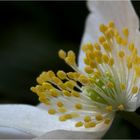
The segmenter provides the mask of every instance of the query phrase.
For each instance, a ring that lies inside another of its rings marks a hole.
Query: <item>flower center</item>
[[[79,121],[74,125],[77,127],[81,127],[84,125],[85,128],[89,128],[94,127],[100,123],[104,122],[105,124],[109,124],[112,113],[118,110],[129,110],[130,106],[128,105],[137,97],[139,89],[140,65],[140,58],[138,55],[137,49],[134,44],[130,41],[129,36],[129,30],[124,27],[120,35],[119,32],[114,23],[115,22],[110,21],[107,25],[101,24],[100,27],[100,31],[104,34],[98,38],[98,42],[83,44],[82,49],[85,54],[84,59],[84,65],[85,63],[84,71],[79,68],[76,63],[76,58],[75,53],[71,50],[67,52],[60,50],[58,54],[60,58],[64,60],[67,64],[71,66],[75,72],[70,72],[66,73],[60,69],[56,74],[52,71],[42,72],[37,79],[38,85],[30,89],[39,96],[39,100],[48,106],[48,113],[52,115],[58,113],[60,121],[64,121],[75,118],[79,118]]]

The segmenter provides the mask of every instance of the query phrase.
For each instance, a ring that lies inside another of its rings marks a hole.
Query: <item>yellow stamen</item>
[[[59,121],[66,121],[67,120],[65,116],[60,116],[59,119]]]
[[[110,88],[114,88],[114,84],[112,82],[108,82],[107,86]]]
[[[51,116],[52,115],[56,114],[56,113],[55,109],[49,109],[48,112]]]
[[[126,85],[123,83],[121,83],[120,86],[122,90],[125,90],[126,89]]]
[[[99,39],[99,41],[101,44],[105,42],[106,40],[104,36],[100,36]]]
[[[68,112],[67,111],[67,109],[63,107],[59,108],[58,107],[58,111],[62,113]]]
[[[120,111],[124,111],[124,105],[122,104],[121,103],[118,107],[118,108]]]
[[[66,73],[63,71],[58,71],[57,74],[58,77],[63,80],[67,78]]]
[[[80,121],[76,123],[75,126],[76,127],[82,127],[83,126],[83,122]]]
[[[58,54],[61,59],[65,59],[66,57],[66,52],[63,50],[59,50]]]
[[[78,104],[75,104],[75,108],[78,109],[82,109],[82,105],[80,103],[76,103]]]
[[[91,121],[91,117],[89,116],[85,116],[84,119],[85,122],[90,122]]]
[[[65,105],[61,102],[57,102],[57,106],[59,107],[63,107]]]
[[[103,54],[102,57],[103,61],[106,63],[108,63],[109,59],[109,58],[107,54]]]
[[[66,96],[70,97],[71,95],[71,93],[69,91],[65,90],[63,90],[63,94]]]
[[[118,54],[119,57],[122,58],[126,55],[125,54],[124,51],[119,51]]]
[[[115,26],[115,25],[114,21],[109,21],[108,25],[109,27],[114,28]]]
[[[106,33],[104,32],[108,29],[107,28],[104,24],[101,24],[99,28],[101,32]]]
[[[73,91],[71,92],[72,96],[76,97],[80,97],[80,96],[79,92]]]
[[[101,114],[97,114],[96,116],[96,120],[99,121],[103,120],[103,116]]]
[[[84,124],[85,128],[91,128],[96,126],[96,123],[92,122],[87,122]]]
[[[112,106],[107,106],[106,109],[108,112],[112,112],[113,108]]]
[[[123,28],[123,30],[122,31],[125,37],[128,37],[129,33],[129,32],[128,28]]]
[[[90,74],[93,73],[93,69],[89,66],[86,66],[84,69],[86,73]]]
[[[132,89],[132,93],[134,94],[138,92],[138,87],[136,86],[135,85]]]
[[[109,124],[111,120],[108,118],[106,118],[104,122],[104,123],[108,125]]]

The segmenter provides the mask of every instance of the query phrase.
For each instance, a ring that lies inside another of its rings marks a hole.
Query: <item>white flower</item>
[[[67,53],[62,50],[59,51],[59,57],[65,60],[65,62],[73,68],[75,72],[64,73],[64,71],[58,71],[56,75],[52,71],[44,72],[37,78],[38,85],[30,89],[39,96],[39,100],[45,104],[43,107],[35,107],[27,105],[0,105],[0,137],[7,137],[7,133],[9,133],[11,138],[17,137],[20,138],[75,138],[99,138],[103,136],[110,126],[113,120],[116,111],[135,111],[138,106],[139,108],[139,96],[140,58],[138,55],[139,33],[138,29],[139,27],[138,19],[134,11],[130,1],[89,1],[88,6],[91,12],[87,19],[85,31],[82,42],[79,58],[79,66],[76,65],[74,52],[70,51]]]

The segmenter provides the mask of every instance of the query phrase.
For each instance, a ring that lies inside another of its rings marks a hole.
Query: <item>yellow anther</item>
[[[134,94],[138,92],[138,87],[136,86],[135,85],[132,89],[132,93]]]
[[[76,57],[74,52],[71,50],[69,52],[68,50],[67,56],[74,59],[75,61],[75,57]]]
[[[111,48],[109,44],[107,43],[109,42],[105,42],[102,44],[105,50],[107,51],[111,51]]]
[[[123,83],[121,83],[120,86],[122,90],[125,90],[126,89],[126,85]]]
[[[92,51],[87,51],[86,54],[87,59],[94,59],[94,55],[93,51],[91,52]]]
[[[64,86],[70,89],[73,89],[76,85],[77,83],[75,81],[71,80],[67,81],[66,81],[64,85],[66,85]]]
[[[50,78],[55,76],[55,73],[51,70],[47,72],[47,74]]]
[[[66,57],[66,52],[63,50],[59,50],[58,55],[61,59],[65,59]]]
[[[140,63],[140,57],[138,56],[136,56],[134,60],[134,64],[135,64],[139,65]]]
[[[75,104],[75,108],[78,109],[82,109],[82,105],[80,103],[76,103],[78,104]]]
[[[112,106],[107,106],[106,109],[108,112],[112,112],[113,108]]]
[[[114,35],[117,36],[119,35],[118,29],[116,28],[114,28]]]
[[[67,74],[70,79],[74,79],[75,77],[73,72],[68,72]]]
[[[115,26],[115,25],[114,21],[109,21],[108,25],[109,27],[114,28]]]
[[[63,94],[66,96],[70,97],[71,95],[71,93],[69,91],[65,90],[63,90]]]
[[[96,123],[92,122],[86,122],[84,125],[85,128],[91,128],[96,126]]]
[[[107,54],[103,54],[102,57],[103,61],[106,63],[110,62],[109,61],[109,58]]]
[[[95,59],[98,64],[102,64],[102,58],[100,57],[96,57]]]
[[[119,57],[122,58],[126,55],[125,54],[124,51],[119,51],[118,54]]]
[[[128,40],[124,39],[122,39],[121,45],[125,47],[126,45],[127,47]]]
[[[108,31],[107,31],[110,36],[111,39],[114,35],[114,31],[113,28],[108,28]]]
[[[53,82],[57,84],[61,84],[63,82],[57,77],[55,76],[51,78]]]
[[[85,122],[90,122],[91,121],[91,117],[89,116],[85,116],[84,119]]]
[[[72,93],[71,91],[72,96],[76,97],[80,97],[80,96],[79,92],[73,90]]]
[[[51,89],[49,90],[51,94],[51,96],[56,97],[58,97],[58,91],[57,93],[56,89]]]
[[[85,58],[84,59],[84,63],[87,65],[89,65],[89,61],[87,57]]]
[[[96,50],[93,52],[93,56],[96,57],[101,57],[102,55],[101,51],[100,50]]]
[[[135,66],[135,72],[137,77],[140,77],[140,66]]]
[[[94,75],[97,79],[98,78],[102,75],[100,71],[98,69],[95,73],[94,71]]]
[[[56,110],[54,109],[50,109],[49,108],[48,113],[52,115],[56,114]]]
[[[89,62],[90,67],[93,68],[97,68],[97,66],[96,62],[92,60],[92,61]]]
[[[67,119],[66,120],[65,116],[60,116],[59,119],[59,121],[66,121]]]
[[[90,83],[89,79],[85,76],[84,75],[80,75],[78,80],[83,84],[87,85],[88,84]]]
[[[96,120],[99,121],[103,120],[103,116],[101,114],[97,114],[96,116]]]
[[[65,60],[66,63],[70,65],[75,65],[75,59],[72,57],[66,57]]]
[[[52,89],[54,87],[49,83],[46,82],[41,85],[48,90]]]
[[[105,35],[107,39],[111,39],[114,35],[114,32],[112,28],[109,28],[105,33]]]
[[[114,86],[113,82],[108,82],[107,86],[110,88],[114,88]]]
[[[101,49],[100,45],[96,42],[95,44],[94,42],[94,46],[96,50],[100,50]]]
[[[100,36],[99,39],[98,39],[101,44],[105,42],[106,40],[104,36]]]
[[[59,108],[58,107],[58,111],[62,113],[68,112],[67,111],[67,109],[63,107]]]
[[[43,97],[39,97],[39,101],[45,104],[46,105],[50,105],[50,101],[45,97],[46,98]]]
[[[118,107],[118,108],[120,111],[124,111],[124,105],[122,104],[121,103]]]
[[[65,84],[63,83],[59,84],[58,83],[58,87],[62,90],[65,90],[66,88]]]
[[[131,52],[133,52],[134,47],[135,49],[134,43],[130,43],[128,47]]]
[[[57,106],[59,107],[63,107],[65,105],[61,102],[57,102]]]
[[[108,125],[111,121],[109,118],[106,118],[104,122],[104,123]]]
[[[66,114],[64,115],[66,119],[72,119],[72,115],[70,114]]]
[[[113,66],[114,62],[114,58],[111,57],[109,60],[108,64],[111,66]]]
[[[90,74],[93,73],[93,68],[89,67],[91,66],[86,66],[84,69],[86,73]]]
[[[93,47],[92,43],[87,43],[86,46],[87,44],[87,48],[89,51],[93,51]]]
[[[36,88],[35,87],[31,87],[30,90],[35,93],[36,93]]]
[[[130,62],[127,62],[127,66],[129,70],[130,69],[132,68],[132,62],[128,61]]]
[[[118,35],[117,37],[116,35],[116,40],[119,45],[121,45],[122,41],[122,38]]]
[[[76,123],[75,126],[76,127],[82,127],[83,126],[83,122],[80,121]]]
[[[123,28],[123,30],[122,31],[125,37],[128,37],[129,33],[129,32],[128,28]]]
[[[67,78],[66,73],[63,71],[58,71],[57,74],[58,77],[63,80]]]
[[[85,52],[87,51],[87,46],[88,45],[84,44],[82,46],[82,51]]]
[[[39,76],[40,77],[36,77],[38,78],[36,79],[39,84],[41,84],[46,81],[49,80],[50,80],[50,76],[48,74],[50,71],[46,72],[42,72]],[[51,72],[54,74],[52,71]]]
[[[99,28],[102,33],[104,33],[107,29],[107,27],[103,24],[101,24]]]

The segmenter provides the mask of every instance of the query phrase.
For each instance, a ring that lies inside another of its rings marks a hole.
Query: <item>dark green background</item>
[[[36,84],[35,78],[43,71],[51,69],[55,71],[62,69],[68,72],[70,69],[63,61],[59,59],[57,55],[57,51],[62,48],[62,49],[67,50],[72,49],[78,54],[79,47],[82,35],[84,28],[85,19],[88,13],[85,2],[41,2],[0,2],[0,103],[23,103],[36,105],[38,102],[37,96],[33,94],[30,90],[31,86]],[[132,126],[129,122],[124,121],[118,114],[113,125],[104,138],[140,138],[140,130]],[[138,15],[140,15],[140,2],[133,2]]]

